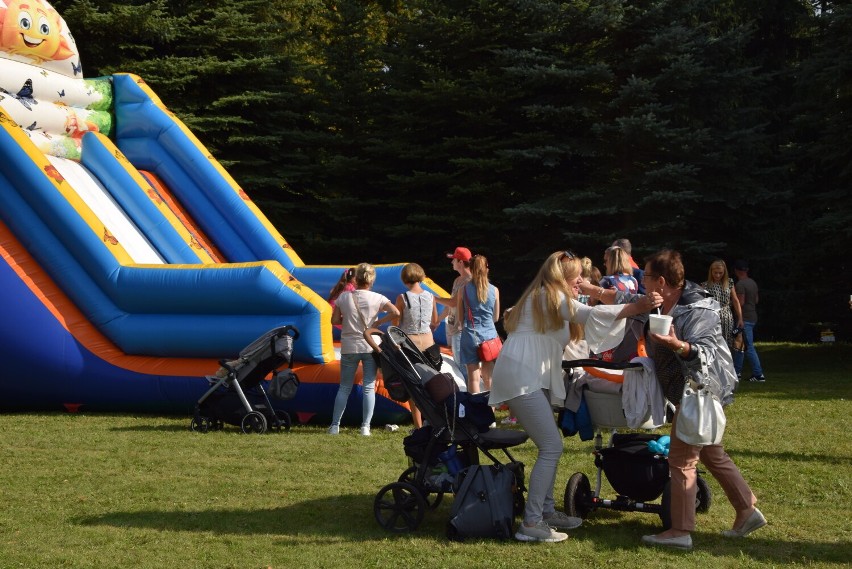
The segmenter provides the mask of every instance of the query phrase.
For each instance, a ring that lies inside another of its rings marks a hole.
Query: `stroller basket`
[[[627,496],[636,501],[643,502],[656,499],[661,495],[669,479],[669,469],[666,457],[651,452],[646,444],[650,441],[659,439],[660,435],[648,434],[617,434],[612,436],[612,446],[600,449],[596,454],[595,464],[602,468],[610,484],[619,495]]]
[[[300,336],[296,327],[288,325],[272,329],[259,337],[243,349],[235,360],[220,360],[220,367],[215,374],[207,377],[211,386],[198,401],[190,427],[192,431],[205,432],[222,429],[224,423],[240,426],[244,433],[263,433],[269,428],[276,430],[289,430],[291,424],[290,417],[286,412],[275,410],[266,391],[261,385],[262,380],[287,362],[292,367],[293,342]],[[287,396],[295,395],[293,385],[298,386],[298,381],[291,369],[285,375],[292,376],[292,382],[287,382]]]

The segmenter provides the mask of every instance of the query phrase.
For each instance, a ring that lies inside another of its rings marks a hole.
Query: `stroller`
[[[466,467],[479,464],[480,452],[488,458],[496,468],[507,468],[513,473],[512,498],[512,513],[516,516],[523,512],[524,504],[524,465],[513,458],[508,449],[523,443],[529,438],[524,431],[488,428],[495,418],[487,402],[478,407],[467,393],[458,393],[454,378],[440,372],[399,327],[390,326],[385,333],[377,329],[369,329],[363,333],[378,356],[385,384],[392,398],[403,401],[411,399],[421,412],[425,425],[404,439],[404,451],[409,460],[409,467],[393,482],[380,489],[374,500],[374,516],[380,526],[389,531],[402,533],[415,530],[423,520],[426,511],[437,509],[445,493],[458,490],[460,476],[456,476]],[[435,402],[425,384],[442,380],[453,394],[443,403]],[[447,537],[452,540],[462,540],[453,523],[447,522]],[[491,451],[502,450],[509,462],[502,464]],[[464,403],[465,412],[461,415],[456,397]],[[377,344],[373,336],[381,336],[381,348]],[[482,416],[477,416],[477,408],[483,409]]]
[[[265,433],[267,429],[289,431],[292,421],[286,412],[274,409],[267,393],[261,385],[262,380],[270,373],[286,363],[292,364],[291,360],[294,340],[298,339],[299,333],[295,327],[288,325],[275,328],[262,335],[242,350],[236,360],[220,360],[220,367],[215,375],[206,376],[211,386],[198,401],[189,427],[192,431],[205,433],[209,431],[222,429],[225,423],[240,427],[243,433]],[[298,380],[292,370],[279,373],[280,378],[298,385]],[[295,395],[295,389],[291,388],[288,393]]]
[[[623,408],[621,393],[596,391],[588,385],[583,392],[594,432],[594,453],[597,470],[596,488],[592,491],[589,479],[583,472],[574,473],[568,480],[564,495],[564,509],[566,514],[584,519],[598,507],[622,511],[638,511],[658,514],[665,530],[671,528],[669,468],[667,454],[651,451],[648,442],[659,440],[662,435],[647,433],[617,433],[617,429],[628,427]],[[616,370],[638,369],[643,366],[638,363],[616,363],[593,359],[562,361],[567,374],[585,366],[601,369]],[[697,482],[696,512],[703,513],[709,509],[712,498],[710,487],[699,474]],[[617,494],[614,500],[601,498],[602,473]],[[648,412],[640,429],[653,429],[659,427]],[[609,446],[603,447],[602,429],[609,429],[611,433]],[[648,503],[661,497],[661,503]]]

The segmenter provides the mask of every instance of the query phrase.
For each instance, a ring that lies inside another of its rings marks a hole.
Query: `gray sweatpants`
[[[563,451],[563,436],[557,426],[547,390],[538,391],[517,397],[507,401],[511,413],[523,427],[538,449],[538,456],[529,476],[528,491],[523,521],[529,526],[541,521],[544,513],[552,514],[555,510],[554,488],[558,464]]]

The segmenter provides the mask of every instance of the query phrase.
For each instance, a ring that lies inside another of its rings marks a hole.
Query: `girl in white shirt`
[[[383,295],[370,291],[376,276],[375,268],[367,263],[361,263],[355,269],[355,290],[342,293],[338,298],[332,313],[331,323],[342,325],[341,337],[340,384],[335,400],[331,426],[328,432],[333,435],[339,434],[339,429],[349,395],[352,389],[359,362],[363,367],[363,394],[361,435],[370,437],[370,426],[375,404],[375,382],[377,370],[376,363],[372,356],[372,349],[364,337],[364,331],[399,317],[399,312],[395,305]],[[388,312],[386,316],[380,319],[376,319],[380,312]]]

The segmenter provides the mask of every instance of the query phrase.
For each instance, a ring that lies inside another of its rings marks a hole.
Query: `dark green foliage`
[[[55,0],[77,39],[87,76],[129,71],[141,75],[226,167],[308,263],[419,262],[443,285],[453,280],[443,252],[463,244],[490,257],[492,277],[509,306],[547,252],[569,247],[601,264],[602,251],[615,237],[630,237],[637,260],[667,245],[684,252],[689,279],[703,281],[710,260],[748,258],[762,291],[760,338],[816,339],[812,322],[827,321],[849,328],[848,285],[852,280],[844,246],[850,239],[852,29],[849,2],[782,0],[587,0],[566,3],[548,0],[339,0],[240,0],[156,1]]]

